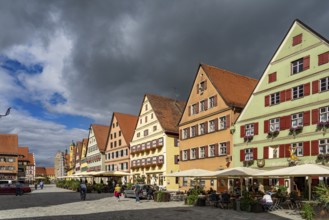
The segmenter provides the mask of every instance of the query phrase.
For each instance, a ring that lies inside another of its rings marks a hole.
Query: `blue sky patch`
[[[66,99],[60,94],[56,92],[51,96],[51,97],[49,101],[50,104],[54,105],[61,104],[65,104],[67,101],[67,99]]]
[[[43,67],[41,64],[37,64],[25,65],[17,60],[13,59],[10,59],[4,56],[1,56],[0,59],[0,66],[11,73],[24,72],[30,74],[39,74],[43,72]]]

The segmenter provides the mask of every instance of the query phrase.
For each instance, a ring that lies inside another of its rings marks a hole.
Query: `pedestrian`
[[[120,190],[121,192],[121,187],[118,185],[120,184],[116,184],[116,186],[114,190],[114,195],[117,199],[118,203],[120,200],[121,193]]]
[[[44,183],[41,179],[40,184],[40,188],[43,189]]]
[[[36,181],[34,185],[35,189],[36,191],[38,186],[38,185]]]
[[[20,195],[21,196],[22,195],[21,190],[21,184],[18,180],[15,185],[16,187],[16,196]]]
[[[140,200],[139,196],[141,189],[141,188],[138,182],[136,182],[135,186],[134,184],[134,189],[136,200],[136,204],[138,202],[139,204]]]

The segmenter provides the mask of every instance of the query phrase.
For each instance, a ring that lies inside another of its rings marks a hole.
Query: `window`
[[[117,145],[117,142],[115,140],[114,142],[114,147],[118,146]]]
[[[113,148],[113,142],[110,143],[111,148]]]
[[[183,186],[188,186],[188,181],[189,177],[183,177]]]
[[[196,126],[192,126],[191,129],[191,137],[195,137],[196,135],[196,128],[197,130]]]
[[[147,129],[145,130],[144,131],[144,136],[148,136],[148,129]]]
[[[294,129],[295,128],[299,126],[303,126],[303,113],[296,113],[298,114],[293,114],[291,117],[291,125]]]
[[[151,118],[152,120],[154,116],[152,112],[151,114]]]
[[[186,129],[183,129],[183,137],[181,138],[186,139],[188,138],[188,128],[184,128]]]
[[[270,97],[270,101],[271,105],[279,104],[280,102],[280,94],[278,91],[277,93],[271,94]]]
[[[193,104],[191,110],[191,115],[193,115],[197,114],[197,104]]]
[[[215,155],[215,145],[209,145],[208,152],[208,156],[210,157],[214,157]]]
[[[219,149],[220,155],[226,155],[227,153],[226,154],[227,150],[227,146],[226,143],[220,143],[219,145]]]
[[[302,85],[295,87],[292,89],[292,94],[293,92],[292,96],[294,100],[295,99],[302,98],[304,95],[304,86]]]
[[[280,129],[280,119],[278,118],[274,118],[276,119],[270,119],[269,123],[270,129],[269,128],[270,132],[279,131]]]
[[[269,158],[275,159],[276,158],[280,158],[278,157],[279,153],[279,149],[276,145],[276,147],[269,147]]]
[[[140,124],[142,124],[142,119],[140,119]]]
[[[205,111],[205,100],[204,100],[200,102],[200,112]]]
[[[320,91],[325,91],[329,90],[329,77],[327,77],[320,80]]]
[[[225,117],[220,117],[219,120],[219,129],[221,130],[226,128],[226,117],[224,116]]]
[[[114,133],[114,138],[116,138],[116,133]]]
[[[200,147],[199,154],[199,158],[205,158],[205,147]]]
[[[122,142],[121,144],[121,140],[119,140],[118,145],[119,146],[121,146]]]
[[[295,143],[291,144],[291,151],[293,151],[293,154],[297,156],[303,156],[303,143],[301,142],[299,143]]]
[[[329,106],[321,108],[320,109],[320,122],[328,122],[329,120]]]
[[[121,137],[122,133],[123,132],[119,131],[119,137]]]
[[[246,152],[244,152],[245,154],[245,161],[249,161],[253,160],[253,153],[252,148],[247,149],[243,150]]]
[[[213,96],[214,97],[210,97],[209,100],[209,108],[213,108],[215,105],[215,97]]]
[[[329,51],[324,53],[323,53],[319,55],[318,56],[318,65],[322,65],[328,63],[329,61]]]
[[[200,83],[199,86],[199,92],[202,93],[205,89],[205,81],[204,81]]]
[[[300,35],[297,35],[293,37],[292,46],[298,45],[298,44],[302,43],[302,34],[298,34]]]
[[[115,123],[112,124],[113,128],[115,128]]]
[[[329,154],[329,139],[321,139],[323,140],[319,140],[319,154]]]
[[[213,120],[209,121],[209,130],[208,128],[209,132],[214,132],[215,130],[215,122],[216,121]]]
[[[205,134],[205,125],[206,124],[202,123],[200,124],[199,125],[199,133],[200,135]]]
[[[145,123],[147,123],[148,119],[147,115],[146,117],[145,115]]]
[[[145,111],[149,110],[148,109],[148,105],[146,103],[145,105]]]
[[[247,124],[245,127],[245,132],[246,136],[253,136],[254,134],[254,124]]]
[[[153,126],[153,131],[156,131],[157,130],[157,126]]]
[[[116,122],[116,127],[118,127],[118,122]]]
[[[140,137],[140,132],[138,132],[136,136],[138,137],[136,138]]]
[[[296,74],[302,71],[303,71],[303,58],[300,59],[293,62],[292,63],[291,68],[292,66],[292,74]]]
[[[181,159],[185,160],[188,160],[188,152],[189,151],[185,150],[183,152],[183,158]]]
[[[196,159],[196,149],[194,148],[193,149],[192,148],[190,152],[191,152],[190,158],[192,159]]]
[[[113,135],[112,134],[110,135],[111,139],[113,139]]]

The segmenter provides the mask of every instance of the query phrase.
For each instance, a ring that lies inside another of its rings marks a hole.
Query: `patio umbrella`
[[[236,167],[234,168],[230,168],[222,170],[221,170],[214,172],[214,176],[221,177],[240,177],[245,176],[243,177],[249,176],[253,176],[257,174],[263,173],[264,171],[257,169],[245,167]]]
[[[212,171],[201,169],[188,169],[190,170],[186,170],[172,173],[166,175],[166,176],[171,177],[199,177],[206,176],[208,175],[209,177],[210,173],[208,172],[212,172]]]
[[[255,176],[279,176],[286,177],[284,176],[293,177],[308,177],[309,193],[309,201],[311,198],[311,176],[329,176],[329,167],[323,165],[313,164],[302,164],[304,165],[300,165],[283,168],[264,172],[263,173],[255,174]]]

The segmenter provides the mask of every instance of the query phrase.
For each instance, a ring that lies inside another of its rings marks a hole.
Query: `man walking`
[[[141,187],[140,186],[138,182],[137,181],[134,187],[135,194],[136,200],[136,204],[138,202],[139,204],[140,200],[139,196]]]

